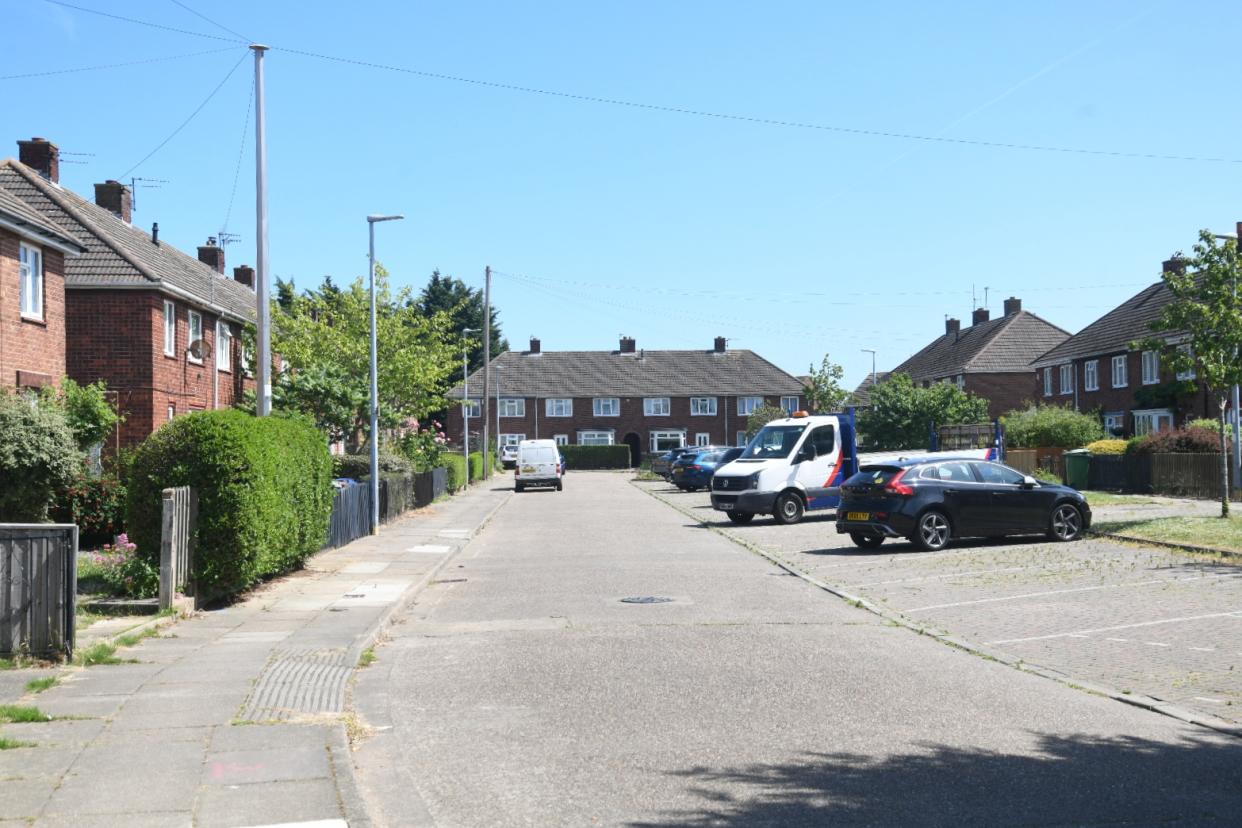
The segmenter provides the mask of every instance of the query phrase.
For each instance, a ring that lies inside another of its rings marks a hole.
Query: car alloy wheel
[[[1063,541],[1071,541],[1077,539],[1082,534],[1082,516],[1078,509],[1070,504],[1060,504],[1053,512],[1050,524],[1050,534],[1054,540]]]
[[[951,532],[947,518],[941,513],[937,511],[930,511],[920,518],[916,535],[914,539],[917,546],[926,551],[937,551],[945,548],[948,544]]]

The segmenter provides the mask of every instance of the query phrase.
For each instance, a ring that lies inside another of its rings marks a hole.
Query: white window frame
[[[176,306],[174,302],[170,300],[164,300],[163,304],[164,308],[164,355],[176,357]]]
[[[612,429],[597,429],[595,430],[579,430],[577,433],[579,445],[614,445],[615,433]]]
[[[668,429],[666,430],[651,430],[649,433],[649,441],[650,451],[654,452],[668,449],[660,449],[658,446],[659,441],[675,439],[679,441],[677,448],[686,446],[686,433],[685,429]]]
[[[964,374],[958,374],[956,377],[956,384],[957,388],[961,391],[965,391],[966,380]]]
[[[1176,379],[1179,381],[1196,380],[1197,376],[1196,370],[1192,367],[1189,371],[1180,371],[1176,373]],[[1183,344],[1178,346],[1178,350],[1184,353],[1192,354],[1192,349],[1190,344]]]
[[[501,448],[507,445],[517,446],[521,441],[526,440],[526,436],[523,432],[522,434],[509,433],[498,434],[498,444]]]
[[[218,319],[216,327],[216,352],[217,370],[231,373],[232,353],[232,333],[228,323],[222,319]]]
[[[481,400],[474,398],[469,398],[462,401],[462,405],[463,417],[467,419],[481,417]]]
[[[716,397],[690,397],[690,410],[691,416],[716,416],[718,413],[718,401]]]
[[[1125,354],[1117,356],[1113,356],[1111,360],[1112,384],[1112,388],[1124,388],[1128,387],[1128,355]]]
[[[1113,437],[1115,428],[1124,431],[1125,427],[1125,411],[1114,411],[1103,413],[1103,423],[1108,437]]]
[[[613,417],[620,416],[620,398],[609,397],[607,398],[593,398],[593,415],[597,417]]]
[[[1068,395],[1073,393],[1074,389],[1074,367],[1072,362],[1059,366],[1059,386],[1061,395]]]
[[[22,318],[40,321],[44,321],[45,279],[42,248],[19,242],[20,304],[20,314]]]
[[[196,311],[190,310],[188,313],[188,318],[189,340],[187,344],[187,357],[188,361],[198,364],[202,364],[203,360],[199,358],[195,358],[189,351],[189,347],[194,341],[203,339],[202,315]],[[196,327],[198,332],[197,337],[195,334]]]
[[[1099,391],[1099,386],[1098,377],[1099,359],[1094,360],[1089,360],[1084,362],[1084,382],[1083,387],[1085,391]]]
[[[736,407],[738,416],[748,416],[764,404],[764,398],[761,396],[737,396]]]
[[[660,397],[658,398],[644,398],[644,415],[649,417],[654,416],[670,416],[671,412],[671,402],[669,397]]]
[[[735,446],[744,446],[747,444],[746,433],[743,429],[736,432],[736,441]]]
[[[700,432],[695,434],[695,446],[702,447],[711,445],[710,437],[710,433]]]
[[[525,417],[525,398],[519,397],[502,397],[498,404],[499,417]]]
[[[792,415],[792,413],[800,408],[798,396],[794,395],[795,396],[781,396],[780,401],[780,407],[785,411],[787,415]]]
[[[573,413],[573,402],[572,398],[547,398],[545,401],[545,416],[549,418],[557,418],[572,417]]]
[[[1159,431],[1161,422],[1167,420],[1168,428],[1173,428],[1174,422],[1174,417],[1171,409],[1150,409],[1133,411],[1135,427],[1135,436],[1142,436]]]
[[[1159,382],[1160,370],[1160,365],[1159,352],[1154,350],[1142,351],[1142,384],[1147,385],[1157,384]]]
[[[168,403],[167,409],[168,421],[171,422],[175,418],[176,414],[176,407],[175,403]]]
[[[1052,369],[1050,366],[1043,369],[1043,374],[1044,396],[1049,397],[1053,395],[1052,380]]]
[[[568,435],[564,434],[556,434],[553,438],[557,446],[564,446],[568,445]]]

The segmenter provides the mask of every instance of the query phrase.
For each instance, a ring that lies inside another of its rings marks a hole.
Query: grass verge
[[[21,748],[34,747],[35,743],[18,740],[10,739],[0,736],[0,751]]]
[[[19,705],[0,705],[0,722],[7,723],[44,723],[52,720],[51,716],[44,713],[36,707]]]
[[[1082,494],[1087,497],[1089,503],[1092,507],[1099,506],[1124,505],[1159,505],[1163,502],[1147,495],[1121,494],[1099,491],[1083,491]]]
[[[1229,550],[1242,553],[1242,515],[1225,519],[1218,517],[1175,517],[1130,521],[1106,521],[1093,523],[1092,528],[1095,532],[1120,534],[1137,538]]]
[[[50,676],[29,681],[25,686],[26,692],[34,694],[41,693],[54,686],[59,682],[59,678],[55,676]]]

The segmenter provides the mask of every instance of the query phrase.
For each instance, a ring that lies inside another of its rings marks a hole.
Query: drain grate
[[[632,596],[620,599],[620,602],[631,604],[655,604],[672,602],[676,599],[670,597],[658,596]]]
[[[256,721],[285,720],[303,714],[342,712],[344,708],[345,686],[352,668],[345,662],[346,651],[342,649],[326,649],[305,648],[278,650],[273,656],[258,679],[240,715],[242,719]]]

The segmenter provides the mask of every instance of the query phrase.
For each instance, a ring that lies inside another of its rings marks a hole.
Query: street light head
[[[396,214],[398,215],[368,215],[366,220],[370,223],[374,223],[404,219],[404,215]]]

